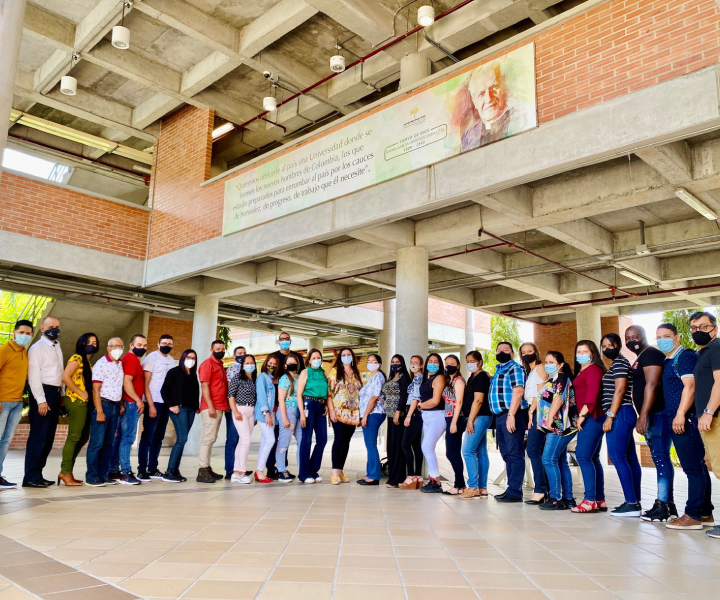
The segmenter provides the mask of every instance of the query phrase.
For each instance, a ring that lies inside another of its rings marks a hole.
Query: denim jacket
[[[265,418],[262,411],[266,410],[272,413],[275,407],[275,388],[271,377],[266,373],[260,373],[256,380],[256,387],[257,399],[254,416],[256,421],[260,423],[265,423]]]

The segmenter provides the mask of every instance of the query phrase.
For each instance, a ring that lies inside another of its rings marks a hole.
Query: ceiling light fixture
[[[619,274],[631,279],[639,283],[646,285],[653,285],[653,282],[650,280],[631,271],[623,269],[624,270],[619,270]]]
[[[325,304],[325,302],[321,300],[295,294],[284,292],[280,292],[279,296],[290,299],[316,304]]]
[[[677,188],[675,191],[675,195],[689,206],[695,210],[704,217],[709,220],[719,220],[720,218],[716,212],[693,194],[684,188]]]
[[[212,132],[212,139],[214,140],[226,134],[235,129],[235,125],[231,122],[227,122],[215,128]]]
[[[277,109],[277,99],[273,96],[267,96],[263,98],[263,108],[265,111],[272,112]]]
[[[421,6],[418,10],[418,24],[423,27],[427,27],[432,25],[435,21],[435,11],[433,5],[427,5]]]
[[[112,32],[112,44],[115,48],[123,50],[130,48],[130,30],[124,26],[124,22],[125,10],[132,7],[132,2],[127,0],[123,3],[122,12],[121,24],[113,27]]]
[[[70,75],[65,75],[61,77],[60,86],[60,90],[62,94],[70,96],[76,95],[77,91],[77,79]],[[79,59],[79,55],[73,52],[71,56],[70,68],[68,72],[70,72]]]
[[[330,59],[330,67],[331,71],[335,73],[339,73],[344,71],[346,67],[346,63],[345,58],[340,54],[336,54],[338,55],[333,55]],[[340,46],[336,44],[336,48],[340,51]]]
[[[396,287],[392,285],[379,282],[373,280],[367,279],[360,277],[354,277],[354,281],[360,284],[368,285],[387,290],[392,291],[396,291]]]

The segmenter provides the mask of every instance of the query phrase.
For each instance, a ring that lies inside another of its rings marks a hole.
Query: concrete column
[[[0,0],[0,55],[4,63],[0,71],[0,117],[3,121],[0,127],[0,179],[2,174],[2,157],[6,146],[7,138],[8,124],[5,120],[9,117],[12,104],[15,76],[23,28],[26,0]]]
[[[472,309],[466,309],[465,314],[465,318],[466,322],[465,327],[465,343],[462,348],[460,357],[462,373],[467,377],[471,374],[467,372],[465,365],[466,364],[465,357],[471,351],[476,350],[475,341],[475,311]]]
[[[396,276],[396,325],[395,348],[396,353],[403,355],[408,361],[412,354],[426,355],[428,348],[428,252],[426,248],[420,247],[408,247],[398,250]]]
[[[324,342],[322,337],[313,337],[308,339],[308,354],[311,349],[316,348],[322,351]]]
[[[217,338],[218,316],[218,309],[219,301],[217,297],[207,296],[195,296],[192,342],[193,349],[197,352],[199,364],[208,358],[211,352],[210,345]],[[184,451],[185,456],[197,456],[201,439],[202,421],[199,414],[192,425]],[[223,425],[220,430],[216,445],[224,445],[225,437],[225,429]],[[189,472],[193,471],[188,467]]]
[[[396,354],[395,347],[396,325],[396,299],[391,299],[383,301],[383,328],[380,332],[379,341],[379,352],[382,358],[384,366],[388,369],[392,356]],[[405,360],[409,360],[408,356]]]
[[[601,318],[599,308],[591,306],[580,307],[576,309],[576,322],[577,340],[585,339],[593,341],[599,345],[602,334],[601,327]]]
[[[418,53],[414,53],[405,56],[401,59],[400,68],[400,89],[406,88],[431,75],[431,61],[427,58]]]

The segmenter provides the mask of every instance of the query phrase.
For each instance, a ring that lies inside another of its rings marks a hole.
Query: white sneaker
[[[320,483],[322,482],[322,478],[323,477],[319,476],[314,479],[315,484],[316,483]]]
[[[241,475],[237,473],[233,473],[231,476],[231,482],[238,483],[242,483],[242,477]]]
[[[252,482],[252,477],[248,475],[241,475],[239,481],[240,483],[245,484],[251,484]]]
[[[308,478],[304,480],[303,479],[303,483],[307,484],[311,484],[315,483],[316,480],[313,478]]]

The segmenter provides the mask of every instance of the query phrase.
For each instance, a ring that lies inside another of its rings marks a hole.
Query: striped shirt
[[[517,387],[524,387],[525,383],[525,373],[522,367],[516,361],[512,360],[507,363],[498,365],[490,383],[489,395],[489,399],[491,411],[495,414],[501,414],[509,411],[513,394],[513,389]],[[521,404],[521,408],[527,408],[528,404],[523,397]]]
[[[602,404],[603,412],[606,413],[610,409],[615,391],[615,379],[627,379],[627,384],[621,406],[627,405],[632,406],[632,382],[633,378],[631,365],[627,358],[621,355],[613,361],[608,371],[603,375],[602,382]]]

